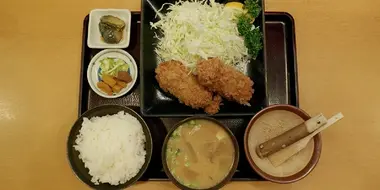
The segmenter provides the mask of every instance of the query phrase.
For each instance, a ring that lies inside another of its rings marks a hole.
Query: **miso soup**
[[[166,152],[166,161],[171,174],[183,185],[196,189],[204,189],[212,187],[221,182],[229,173],[234,163],[235,150],[233,142],[227,131],[223,127],[212,121],[204,119],[197,119],[195,120],[191,120],[181,125],[172,133],[168,141]]]

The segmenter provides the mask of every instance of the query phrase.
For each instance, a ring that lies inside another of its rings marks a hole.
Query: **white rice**
[[[145,136],[140,122],[134,117],[127,113],[120,111],[119,113],[102,117],[84,118],[80,132],[75,142],[74,148],[80,152],[79,157],[84,163],[85,167],[89,169],[89,173],[92,177],[91,181],[97,185],[100,183],[108,183],[112,185],[122,184],[134,177],[139,172],[145,161],[146,150],[144,149],[145,145]]]

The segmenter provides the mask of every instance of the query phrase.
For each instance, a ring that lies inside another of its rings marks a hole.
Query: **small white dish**
[[[95,9],[90,12],[89,17],[89,21],[87,43],[88,47],[93,48],[99,49],[112,48],[127,48],[129,45],[130,41],[131,19],[131,12],[127,9]],[[111,15],[119,18],[125,22],[125,26],[123,30],[123,37],[121,41],[117,44],[109,44],[105,42],[102,40],[100,32],[99,27],[100,18],[106,15]]]
[[[136,62],[135,61],[131,55],[127,52],[123,50],[119,49],[107,49],[101,51],[94,56],[91,60],[88,67],[87,72],[87,79],[92,90],[100,96],[104,97],[105,98],[117,98],[122,96],[129,92],[133,87],[135,84],[137,80],[138,71]],[[118,58],[123,60],[129,67],[128,71],[132,79],[132,81],[128,83],[126,87],[122,89],[119,93],[111,95],[109,95],[102,91],[97,87],[97,82],[101,81],[99,74],[101,70],[100,65],[100,61],[107,57]]]

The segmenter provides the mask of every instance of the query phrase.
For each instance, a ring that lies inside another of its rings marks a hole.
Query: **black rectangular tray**
[[[142,0],[141,27],[141,32],[142,36],[141,40],[140,71],[140,104],[142,114],[147,116],[162,117],[195,116],[193,115],[207,116],[203,109],[194,109],[179,102],[178,99],[162,90],[155,79],[155,69],[159,63],[156,56],[152,56],[154,53],[155,44],[159,43],[155,37],[155,33],[160,35],[160,31],[152,29],[150,23],[160,20],[156,17],[156,13],[152,8],[159,9],[166,3],[173,3],[177,0],[150,0],[150,3],[146,0]],[[259,53],[256,59],[252,59],[246,67],[246,75],[254,81],[253,87],[255,90],[252,97],[249,102],[251,106],[246,106],[233,101],[223,100],[222,105],[217,113],[213,115],[214,117],[221,116],[242,116],[253,115],[268,105],[266,90],[266,81],[265,70],[266,66],[265,57],[265,43],[263,43],[264,48]],[[261,10],[258,16],[253,23],[264,35],[265,33],[264,13]],[[264,9],[264,5],[263,0],[258,0],[258,4]],[[215,0],[216,2],[223,3],[228,2],[228,0]],[[232,0],[235,1],[239,1],[244,2],[244,0]],[[165,13],[165,9],[163,9],[162,11]],[[264,36],[263,42],[265,42],[265,38]],[[169,107],[172,109],[167,109]]]
[[[267,91],[267,98],[269,105],[276,104],[288,104],[298,106],[298,100],[296,56],[294,25],[294,21],[290,14],[280,12],[265,12],[266,23],[267,79],[266,87]],[[91,49],[87,46],[88,16],[84,19],[83,28],[82,51],[78,113],[79,116],[89,109],[102,105],[109,104],[114,104],[132,107],[137,111],[139,111],[140,102],[139,83],[137,82],[132,92],[122,97],[114,99],[110,99],[102,98],[92,91],[87,81],[86,73],[88,65],[91,59],[101,49]],[[140,180],[169,180],[162,169],[161,158],[161,148],[168,129],[183,118],[172,118],[144,117],[151,131],[154,145],[152,159],[148,169]],[[216,118],[230,128],[238,140],[240,152],[240,158],[237,172],[234,175],[232,180],[237,181],[254,180],[264,180],[260,176],[253,171],[246,160],[243,143],[244,130],[252,116],[245,116],[243,117],[218,117]],[[132,12],[131,39],[129,47],[125,49],[135,58],[137,64],[139,64],[140,46],[140,12]]]

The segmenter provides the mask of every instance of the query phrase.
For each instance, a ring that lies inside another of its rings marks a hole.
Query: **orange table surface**
[[[66,156],[66,138],[73,123],[77,117],[82,30],[82,20],[93,8],[127,8],[135,11],[140,10],[140,0],[36,0],[32,1],[22,0],[4,1],[0,1],[0,83],[0,189],[13,190],[71,190],[90,189],[75,177],[69,166]],[[323,133],[323,147],[321,159],[314,171],[304,179],[294,184],[282,185],[265,182],[231,182],[222,189],[281,190],[376,190],[380,189],[380,19],[380,1],[374,0],[355,1],[351,0],[266,0],[266,11],[286,11],[294,16],[296,23],[300,107],[312,115],[321,112],[328,116],[341,112],[345,115],[344,119]],[[129,189],[178,189],[169,182],[140,182]]]

